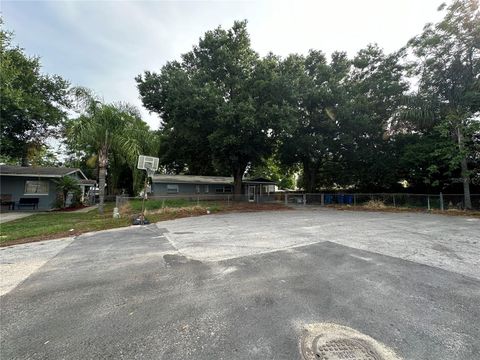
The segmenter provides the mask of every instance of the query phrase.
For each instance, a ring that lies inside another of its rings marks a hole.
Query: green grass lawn
[[[35,214],[28,217],[5,223],[0,225],[0,244],[12,242],[19,239],[32,238],[48,238],[55,234],[58,237],[85,232],[125,226],[129,224],[129,219],[112,219],[113,204],[105,204],[105,215],[99,215],[97,208],[86,213],[64,212],[52,212]]]
[[[51,212],[34,214],[28,217],[5,223],[0,225],[0,246],[20,242],[24,239],[37,240],[75,235],[87,232],[127,226],[131,225],[133,216],[142,212],[142,199],[129,200],[128,212],[119,219],[114,219],[112,215],[115,204],[109,202],[105,206],[104,215],[99,215],[97,208],[86,213],[66,212]],[[188,216],[206,214],[207,207],[212,213],[219,211],[223,208],[214,202],[200,202],[200,206],[196,206],[198,202],[178,199],[170,199],[166,200],[147,200],[145,203],[147,218],[150,222],[154,222]],[[155,212],[153,211],[165,208],[165,211]]]

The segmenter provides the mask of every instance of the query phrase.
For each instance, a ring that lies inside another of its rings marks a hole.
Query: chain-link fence
[[[256,203],[269,201],[267,196],[250,201],[247,195],[219,194],[178,194],[174,195],[153,196],[151,195],[145,198],[140,197],[129,197],[121,195],[116,197],[116,207],[121,214],[134,214],[139,213],[144,209],[148,212],[157,212],[166,209],[174,209],[199,207],[213,211],[240,203]]]
[[[400,193],[285,193],[284,198],[285,204],[296,205],[319,205],[323,206],[334,205],[357,206],[376,208],[388,207],[401,208],[407,208],[449,210],[454,209],[461,210],[465,210],[465,203],[463,194],[422,194]],[[480,210],[480,194],[471,194],[472,209]]]
[[[188,208],[200,207],[212,211],[242,203],[248,203],[252,205],[272,203],[299,206],[337,206],[360,207],[370,209],[395,208],[403,208],[447,211],[452,209],[461,210],[465,209],[464,198],[462,194],[419,194],[397,193],[311,193],[278,192],[267,194],[244,195],[224,194],[182,194],[155,196],[148,196],[145,200],[141,197],[129,197],[122,195],[116,196],[115,201],[116,208],[123,214],[131,214],[140,213],[144,207],[147,212],[157,212],[163,209]],[[471,195],[473,209],[480,210],[480,194]]]

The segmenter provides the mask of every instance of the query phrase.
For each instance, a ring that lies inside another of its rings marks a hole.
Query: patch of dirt
[[[465,210],[449,210],[443,211],[436,209],[429,210],[425,209],[407,208],[398,208],[390,207],[386,206],[381,208],[370,207],[343,205],[328,205],[325,207],[332,208],[342,211],[357,211],[378,212],[401,213],[409,212],[416,213],[427,213],[439,215],[452,216],[462,216],[480,218],[480,211],[474,210],[467,211]]]
[[[234,203],[227,207],[223,208],[220,212],[245,212],[268,211],[275,211],[292,210],[291,208],[284,205],[285,204],[273,203],[265,203],[261,204],[240,202],[238,203]]]

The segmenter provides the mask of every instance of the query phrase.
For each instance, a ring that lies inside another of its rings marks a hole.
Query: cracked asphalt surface
[[[278,212],[229,214],[188,218],[151,225],[82,235],[68,242],[14,288],[1,297],[0,356],[6,359],[300,359],[299,342],[305,324],[328,322],[351,327],[379,341],[405,359],[477,359],[480,352],[480,270],[479,219],[421,214],[395,214],[306,209]],[[8,259],[10,271],[17,257],[23,261],[36,251],[32,243],[29,248],[13,247],[0,251],[0,258]]]

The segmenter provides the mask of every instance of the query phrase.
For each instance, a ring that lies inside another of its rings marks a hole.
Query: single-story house
[[[27,209],[49,210],[53,208],[57,195],[57,190],[55,180],[65,176],[70,176],[77,179],[82,192],[82,199],[87,189],[95,185],[95,181],[87,178],[80,169],[76,168],[56,167],[28,167],[4,165],[0,165],[0,180],[1,200],[2,208],[7,207],[12,210],[16,209],[20,210]]]
[[[152,189],[153,196],[168,195],[205,195],[232,194],[234,191],[234,181],[233,177],[210,176],[182,175],[154,175],[152,178]],[[249,201],[255,201],[257,196],[269,194],[276,191],[276,185],[273,181],[263,178],[257,178],[253,179],[242,179],[242,194],[246,196]]]

